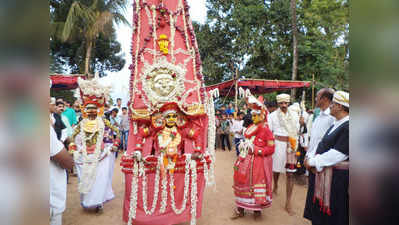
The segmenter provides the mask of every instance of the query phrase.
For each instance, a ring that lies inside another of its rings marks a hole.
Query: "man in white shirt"
[[[334,90],[329,88],[324,88],[319,90],[316,96],[316,107],[320,108],[320,113],[317,117],[312,124],[311,133],[308,150],[307,149],[306,157],[307,159],[314,156],[317,147],[322,138],[328,129],[334,124],[335,118],[330,115],[330,110],[329,106],[331,105],[334,93]]]
[[[122,104],[122,100],[121,98],[117,98],[117,104],[113,106],[115,107],[113,108],[117,108],[118,110],[117,114],[118,118],[122,115],[122,107],[123,109]]]
[[[296,171],[296,152],[298,144],[299,122],[298,114],[287,108],[291,97],[287,94],[279,94],[276,98],[279,108],[268,116],[268,122],[270,130],[272,131],[275,138],[275,151],[273,155],[273,184],[274,182],[273,192],[276,196],[278,188],[278,181],[280,173],[286,173],[287,182],[286,183],[286,191],[287,195],[285,208],[289,215],[293,215],[294,213],[291,206],[291,200],[294,183],[294,179],[293,175]]]
[[[312,225],[333,225],[337,224],[344,225],[349,225],[349,194],[348,194],[349,180],[349,93],[341,91],[334,92],[332,104],[330,106],[331,115],[336,118],[335,124],[328,129],[315,149],[305,161],[306,168],[314,173],[314,181],[309,183],[307,198],[305,208],[304,217],[312,221]]]
[[[52,126],[50,126],[50,163],[49,168],[50,182],[50,225],[62,225],[62,214],[65,210],[66,198],[67,186],[66,169],[73,169],[73,160],[72,156],[68,153],[64,147],[63,143],[57,139],[57,136]]]
[[[234,134],[234,142],[237,156],[239,156],[239,148],[238,148],[240,141],[244,138],[243,133],[243,126],[244,120],[243,122],[244,113],[240,112],[237,118],[233,118],[232,120],[232,124],[230,128],[230,132]]]

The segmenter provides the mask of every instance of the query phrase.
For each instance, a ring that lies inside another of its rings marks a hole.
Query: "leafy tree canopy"
[[[234,72],[232,65],[240,67],[240,77],[266,79],[274,79],[287,80],[291,79],[292,61],[292,42],[290,0],[235,0],[229,1],[207,0],[208,15],[206,24],[194,24],[200,51],[205,79],[207,85],[224,81],[232,78]],[[348,89],[349,77],[348,67],[349,61],[348,39],[349,29],[349,4],[347,0],[297,0],[298,51],[299,55],[298,64],[298,80],[311,80],[314,73],[317,83],[316,87],[327,86],[339,89]],[[297,98],[302,94],[298,91]]]
[[[71,7],[74,5],[78,10],[77,4],[82,7],[94,7],[100,13],[109,11],[114,13],[113,22],[126,22],[123,16],[119,10],[123,11],[124,7],[125,1],[100,0],[49,0],[50,8],[50,18],[51,28],[50,45],[50,57],[51,67],[55,68],[59,71],[61,66],[63,72],[76,73],[84,73],[86,51],[88,39],[88,26],[90,23],[82,17],[77,17],[66,42],[62,38],[65,24],[69,15],[77,14],[77,10],[70,12]],[[125,63],[124,56],[121,52],[121,45],[116,39],[116,32],[113,23],[107,23],[99,33],[94,36],[93,48],[91,49],[90,66],[92,73],[98,71],[100,76],[104,76],[108,72],[114,72],[119,71],[124,67]],[[79,12],[84,14],[84,9]]]

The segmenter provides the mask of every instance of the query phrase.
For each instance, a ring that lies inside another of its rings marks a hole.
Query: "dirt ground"
[[[202,217],[197,222],[198,225],[249,225],[256,224],[279,225],[310,225],[311,223],[302,217],[306,195],[306,186],[296,184],[294,188],[293,197],[293,207],[296,214],[290,217],[284,210],[285,200],[285,176],[281,176],[279,180],[279,194],[273,197],[273,202],[271,207],[263,210],[261,219],[254,221],[252,214],[248,214],[244,217],[233,221],[228,218],[232,215],[234,207],[234,197],[232,189],[233,177],[233,164],[236,158],[234,151],[229,152],[217,151],[216,174],[216,191],[213,187],[205,189]],[[113,189],[116,196],[113,200],[105,204],[103,214],[97,214],[85,212],[80,205],[79,195],[77,191],[77,177],[71,176],[68,186],[67,201],[67,208],[63,215],[63,225],[125,225],[122,220],[122,209],[124,193],[124,185],[122,182],[122,174],[118,159],[115,163],[113,183]],[[187,225],[190,223],[180,224]]]

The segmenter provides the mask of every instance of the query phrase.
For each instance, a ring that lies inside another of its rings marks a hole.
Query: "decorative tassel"
[[[327,215],[330,216],[332,215],[330,207],[328,207],[327,210]]]

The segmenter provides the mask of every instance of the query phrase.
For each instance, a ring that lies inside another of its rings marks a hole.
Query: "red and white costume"
[[[234,183],[233,187],[235,196],[235,200],[237,207],[257,211],[270,206],[272,202],[272,156],[275,147],[273,135],[268,126],[266,118],[267,118],[267,110],[261,102],[264,102],[261,100],[257,100],[252,95],[248,97],[249,105],[255,113],[263,114],[264,120],[247,128],[244,133],[245,141],[240,144],[240,155],[237,160],[234,167]]]

